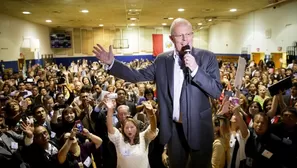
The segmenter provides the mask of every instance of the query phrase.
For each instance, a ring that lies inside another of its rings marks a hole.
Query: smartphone
[[[79,132],[82,132],[83,130],[83,126],[80,120],[76,120],[78,121],[75,121],[75,125]]]
[[[239,98],[235,97],[231,97],[230,100],[231,98],[231,103],[234,105],[239,105]]]
[[[27,81],[29,83],[35,82],[34,81],[34,79],[32,78],[27,78],[26,82]]]
[[[107,98],[112,99],[117,99],[118,97],[117,93],[111,93],[107,95]]]

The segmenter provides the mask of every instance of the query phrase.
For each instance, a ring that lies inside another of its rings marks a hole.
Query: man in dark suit
[[[291,87],[290,92],[289,94],[284,96],[283,99],[284,99],[284,103],[289,107],[294,107],[296,102],[297,102],[297,83],[292,83],[292,89]]]
[[[100,45],[95,46],[93,52],[100,61],[108,65],[109,73],[115,76],[131,82],[150,81],[155,81],[157,86],[160,115],[160,140],[162,144],[168,144],[168,152],[170,168],[183,168],[187,166],[193,168],[205,168],[211,166],[212,144],[213,138],[212,115],[209,100],[209,96],[215,98],[219,98],[222,88],[220,81],[218,63],[214,54],[208,51],[195,48],[192,47],[193,37],[192,25],[186,19],[178,18],[173,21],[170,29],[171,33],[170,38],[175,46],[175,50],[160,54],[155,60],[153,64],[143,69],[138,70],[132,69],[114,59],[114,55],[110,46],[108,52]],[[183,52],[182,48],[187,45],[190,45],[191,54]],[[187,67],[190,71],[190,76],[186,75]]]

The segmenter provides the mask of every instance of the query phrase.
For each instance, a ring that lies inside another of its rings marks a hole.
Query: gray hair
[[[192,29],[192,24],[187,20],[183,18],[176,18],[172,23],[170,27],[170,31],[171,35],[174,35],[174,30],[177,25],[187,25],[191,27]]]
[[[119,107],[118,105],[117,111],[121,110],[119,109],[125,109],[130,115],[129,106],[125,105],[120,105]]]

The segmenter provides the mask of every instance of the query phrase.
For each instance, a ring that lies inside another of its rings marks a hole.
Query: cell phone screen
[[[80,133],[81,132],[83,131],[83,126],[80,120],[77,120],[75,123],[76,127]]]

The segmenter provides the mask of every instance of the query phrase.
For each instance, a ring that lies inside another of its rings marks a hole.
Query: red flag
[[[163,52],[163,35],[161,34],[152,34],[153,40],[153,56],[156,56]]]

